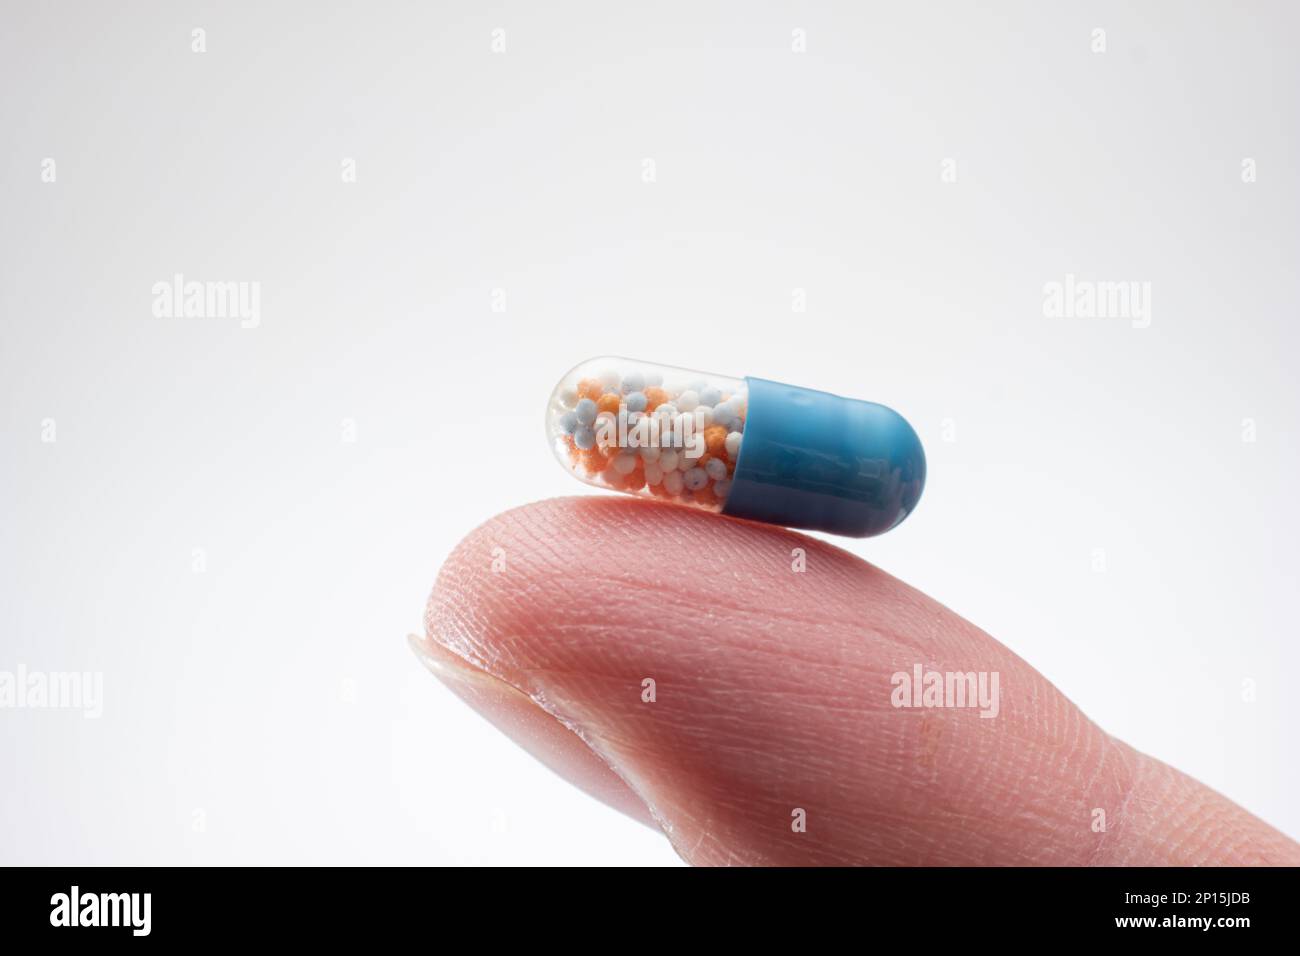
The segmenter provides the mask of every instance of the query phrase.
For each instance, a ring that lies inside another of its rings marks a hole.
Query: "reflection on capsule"
[[[882,533],[897,525],[917,506],[925,481],[925,456],[916,433],[900,415],[885,406],[751,377],[740,379],[619,358],[597,358],[578,365],[557,384],[547,408],[547,435],[561,463],[580,479],[597,486],[670,501],[739,518],[860,537]]]

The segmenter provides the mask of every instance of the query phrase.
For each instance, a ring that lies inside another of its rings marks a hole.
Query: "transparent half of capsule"
[[[751,377],[737,378],[622,358],[602,357],[581,363],[562,378],[551,395],[546,414],[547,435],[561,464],[582,480],[596,486],[663,500],[750,520],[859,537],[881,534],[900,523],[916,506],[925,482],[925,456],[917,435],[903,417],[882,405]]]
[[[580,479],[600,487],[664,499],[715,512],[722,510],[731,488],[748,405],[744,380],[621,358],[596,358],[578,365],[561,380],[551,396],[547,414],[547,432],[560,462]]]

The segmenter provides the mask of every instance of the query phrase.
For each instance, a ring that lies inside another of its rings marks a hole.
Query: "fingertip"
[[[907,865],[1200,863],[1297,860],[1297,845],[1217,794],[1107,736],[1041,675],[994,639],[928,597],[838,548],[799,534],[658,503],[604,497],[545,501],[500,514],[465,538],[445,563],[426,609],[426,633],[439,647],[539,706],[631,793],[688,862]],[[996,677],[1000,698],[988,714],[961,708],[900,707],[892,698],[894,678],[914,671]]]

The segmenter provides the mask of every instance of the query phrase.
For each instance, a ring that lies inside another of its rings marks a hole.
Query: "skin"
[[[467,536],[443,566],[426,609],[426,635],[410,639],[418,655],[447,686],[542,761],[590,794],[663,832],[686,862],[704,865],[1300,865],[1300,846],[1208,787],[1104,733],[1040,674],[984,632],[919,592],[845,551],[793,532],[648,501],[600,497],[550,500],[505,512]],[[1000,705],[996,718],[980,718],[978,708],[899,708],[891,705],[892,674],[926,670],[999,673]],[[806,552],[806,572],[792,573],[792,549]],[[654,680],[655,701],[643,701],[644,679]],[[1098,807],[1105,812],[1105,830],[1094,829]],[[803,809],[805,831],[791,827]]]

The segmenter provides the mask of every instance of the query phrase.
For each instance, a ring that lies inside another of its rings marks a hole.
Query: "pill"
[[[646,398],[646,411],[652,413],[667,401],[667,393],[661,388],[654,386],[648,386],[643,393]]]
[[[924,487],[926,463],[919,437],[903,417],[886,406],[754,377],[737,378],[606,356],[579,364],[561,379],[549,400],[546,418],[547,436],[562,466],[584,482],[603,488],[660,499],[737,518],[856,537],[874,536],[894,528],[916,508]]]
[[[708,484],[709,479],[705,469],[697,467],[693,467],[682,473],[683,481],[686,488],[693,491],[699,490]]]
[[[647,378],[644,372],[639,369],[634,369],[621,376],[622,391],[626,394],[630,394],[639,392],[646,387],[647,382]]]
[[[575,418],[577,423],[584,425],[589,425],[593,423],[597,415],[597,403],[589,398],[583,398],[577,404],[575,411]]]

